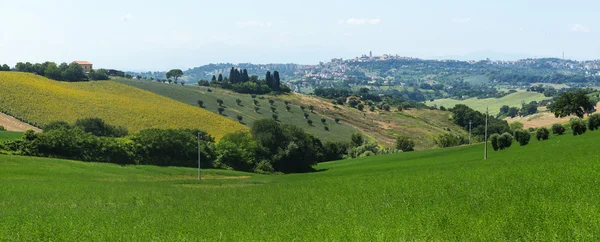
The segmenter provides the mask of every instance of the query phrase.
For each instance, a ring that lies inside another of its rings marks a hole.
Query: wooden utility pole
[[[470,121],[469,124],[469,145],[473,144],[472,143],[472,121]]]
[[[200,133],[199,131],[197,136],[198,146],[198,175],[197,179],[200,180],[201,178],[201,169],[200,165],[201,163],[201,158],[200,141]]]
[[[488,106],[486,104],[486,114],[485,131],[485,141],[484,156],[484,160],[487,160],[488,150],[487,146],[488,146],[487,142],[488,138],[488,118],[489,114],[488,110]]]

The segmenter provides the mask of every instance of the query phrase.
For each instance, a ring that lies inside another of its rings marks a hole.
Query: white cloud
[[[128,13],[126,14],[122,16],[121,15],[121,19],[123,22],[127,22],[133,18],[132,14]]]
[[[358,25],[363,25],[367,24],[371,25],[375,25],[379,23],[380,23],[381,19],[379,18],[372,19],[358,18],[349,18],[351,19],[344,20],[340,20],[339,19],[338,24]]]
[[[587,27],[580,24],[574,24],[572,27],[572,31],[577,32],[587,33],[591,32],[591,29]]]
[[[471,21],[471,18],[467,17],[454,17],[456,18],[452,18],[452,22],[455,23],[463,24],[468,23]]]
[[[253,20],[249,20],[251,21],[241,21],[236,23],[236,26],[240,28],[270,28],[273,24],[272,22]]]

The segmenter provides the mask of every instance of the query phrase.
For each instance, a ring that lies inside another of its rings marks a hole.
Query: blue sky
[[[48,60],[59,62],[86,60],[94,63],[96,67],[115,68],[127,70],[163,70],[171,68],[188,68],[210,63],[231,62],[314,64],[335,57],[350,58],[373,51],[375,55],[387,53],[426,58],[455,58],[466,59],[485,56],[497,58],[540,57],[560,57],[563,51],[568,59],[600,59],[600,1],[480,0],[360,1],[332,1],[322,0],[284,1],[265,0],[243,1],[158,1],[154,0],[52,1],[26,1],[0,0],[0,62],[12,65],[19,61],[41,62]]]

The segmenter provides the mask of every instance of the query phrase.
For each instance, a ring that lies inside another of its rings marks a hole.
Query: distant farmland
[[[523,101],[527,103],[534,101],[540,101],[550,99],[549,97],[546,97],[542,94],[534,92],[517,92],[505,96],[501,98],[492,98],[482,99],[472,98],[464,100],[446,99],[438,99],[431,102],[427,101],[427,105],[433,106],[431,105],[443,106],[447,108],[451,108],[458,104],[463,104],[468,106],[476,110],[484,113],[486,109],[486,105],[489,105],[489,110],[490,114],[494,115],[498,113],[501,106],[506,105],[512,107],[518,107],[520,108]]]

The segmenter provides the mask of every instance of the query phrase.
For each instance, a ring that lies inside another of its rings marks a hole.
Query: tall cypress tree
[[[215,75],[213,75],[211,81],[212,82],[216,82],[216,80],[217,80]]]
[[[236,80],[236,75],[235,71],[236,71],[234,67],[231,67],[229,78],[229,81],[233,84],[237,83]]]
[[[222,83],[223,82],[223,78],[222,74],[219,74],[218,79],[218,83]]]
[[[267,86],[272,89],[273,89],[273,79],[270,71],[267,71],[265,79],[266,81]]]
[[[274,75],[273,73],[274,79],[274,90],[279,91],[280,91],[280,85],[281,85],[279,73],[278,71],[274,71]]]
[[[244,83],[249,81],[249,76],[247,70],[248,69],[244,69],[242,75],[242,82],[244,82]]]

